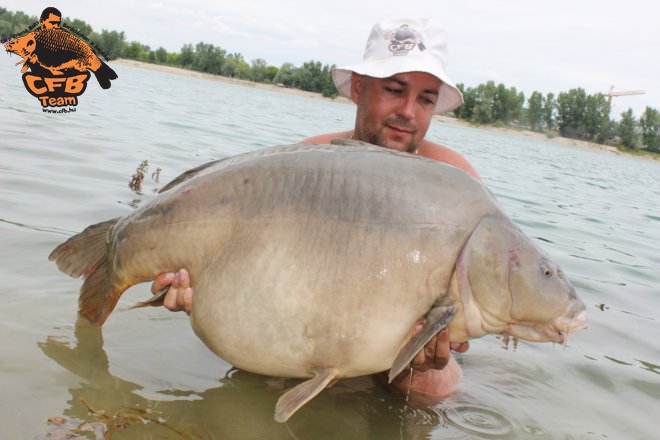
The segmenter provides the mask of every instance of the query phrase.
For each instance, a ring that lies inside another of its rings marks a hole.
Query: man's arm
[[[468,162],[466,158],[456,151],[442,145],[424,140],[421,144],[417,154],[426,157],[440,161],[461,169],[476,179],[481,180],[479,175],[472,165]]]
[[[449,148],[443,145],[424,140],[421,144],[417,153],[419,155],[443,162],[463,170],[477,180],[482,180],[474,167],[469,162],[466,158],[456,151]],[[329,144],[332,139],[350,139],[353,135],[353,131],[349,131],[335,132],[307,138],[299,142],[302,144]]]

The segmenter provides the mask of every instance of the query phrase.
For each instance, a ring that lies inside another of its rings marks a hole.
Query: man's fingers
[[[171,311],[177,311],[181,309],[181,308],[178,304],[179,275],[180,274],[176,273],[171,283],[168,291],[165,296],[163,303],[164,306]]]
[[[426,371],[430,369],[443,369],[447,364],[451,355],[450,354],[449,332],[448,329],[443,329],[427,343],[424,347],[413,359],[410,365],[417,370],[422,371]]]
[[[463,342],[461,343],[451,343],[450,345],[452,350],[456,352],[462,353],[466,352],[469,348],[469,342]]]
[[[160,292],[164,288],[172,283],[176,276],[176,273],[172,272],[168,272],[166,273],[162,273],[157,276],[154,280],[151,286],[151,293],[156,294]]]
[[[183,307],[185,311],[188,315],[190,315],[192,311],[192,302],[193,288],[189,287],[185,289],[183,297]]]
[[[445,328],[437,335],[434,346],[434,357],[430,359],[432,359],[433,369],[441,369],[445,368],[451,356],[450,351],[449,336],[448,332]]]
[[[190,287],[190,282],[189,273],[184,269],[180,269],[177,275],[178,287],[184,290]]]
[[[413,358],[410,365],[416,370],[424,372],[430,369],[442,369],[446,367],[451,355],[450,350],[462,353],[466,352],[469,348],[469,342],[455,343],[450,343],[449,328],[444,328],[426,344],[422,350]],[[415,335],[422,329],[423,323],[418,323],[413,329],[412,334]],[[189,314],[189,303],[185,303],[186,310]]]

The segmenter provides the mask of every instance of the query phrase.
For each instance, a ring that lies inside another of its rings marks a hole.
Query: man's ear
[[[352,71],[351,78],[351,97],[352,101],[356,104],[358,104],[361,87],[361,83],[363,79],[363,76]]]

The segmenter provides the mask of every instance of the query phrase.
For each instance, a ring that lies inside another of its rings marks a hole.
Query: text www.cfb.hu
[[[41,110],[45,113],[54,113],[58,114],[67,113],[71,113],[76,112],[76,108],[75,107],[71,107],[69,108],[64,108],[57,110],[53,110],[46,108],[44,108]]]

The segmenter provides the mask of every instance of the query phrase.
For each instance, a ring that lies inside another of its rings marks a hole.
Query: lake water
[[[91,78],[75,114],[47,116],[23,86],[16,56],[0,64],[0,276],[6,286],[0,290],[0,437],[10,439],[52,438],[113,423],[118,426],[112,438],[293,439],[450,439],[467,438],[594,439],[657,439],[660,411],[660,163],[553,144],[433,121],[429,137],[459,150],[472,162],[514,220],[560,262],[588,307],[590,329],[571,335],[566,347],[522,342],[506,350],[494,335],[471,342],[471,349],[459,358],[466,377],[455,394],[432,408],[413,408],[367,377],[342,381],[322,393],[284,425],[273,421],[273,407],[282,390],[296,383],[236,371],[209,352],[193,334],[186,315],[158,309],[126,310],[130,304],[149,296],[147,283],[128,290],[101,331],[77,318],[77,293],[81,283],[60,273],[46,257],[57,244],[90,224],[125,214],[154,196],[154,190],[185,170],[213,159],[277,144],[289,144],[314,134],[351,128],[354,116],[354,106],[113,64],[120,77],[105,91]],[[130,190],[127,183],[143,159],[150,163],[142,194]],[[150,176],[157,167],[161,168],[159,183]]]

